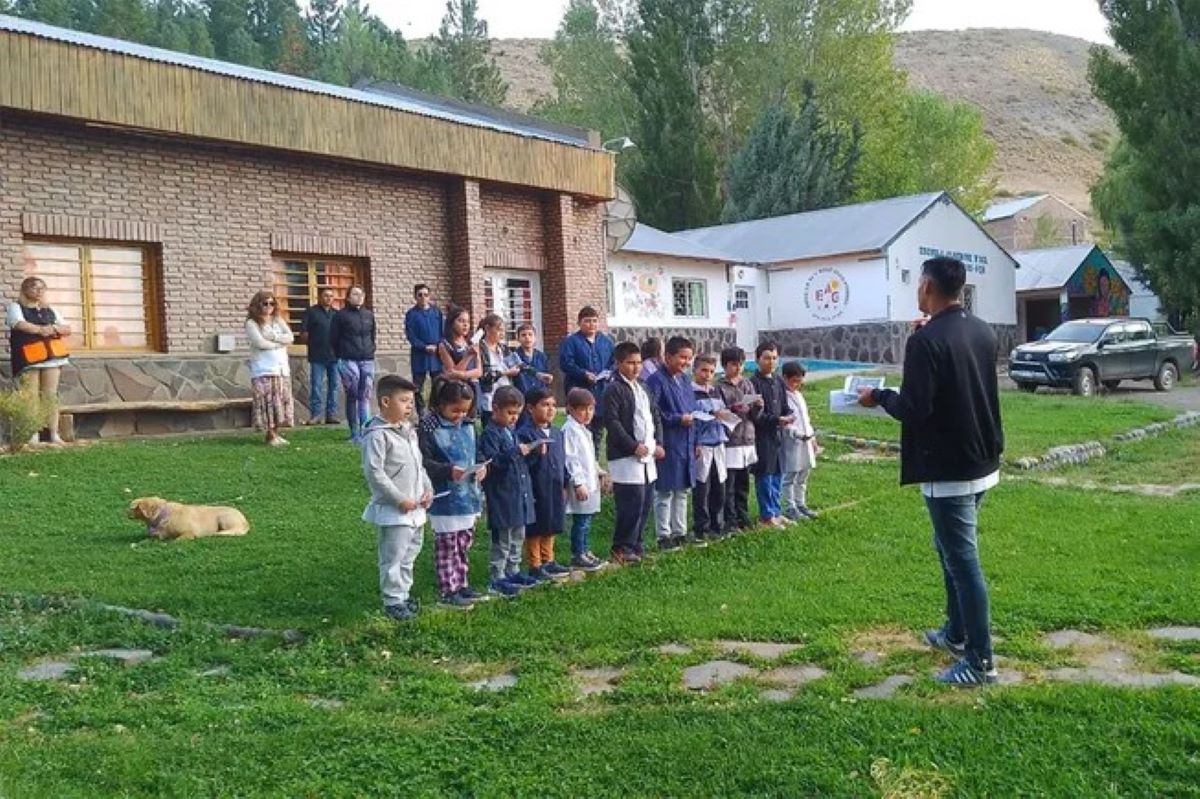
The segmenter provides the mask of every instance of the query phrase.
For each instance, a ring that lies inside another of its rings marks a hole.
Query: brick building
[[[1054,195],[1040,194],[996,203],[985,209],[982,218],[985,229],[1001,246],[1010,251],[1063,246],[1073,246],[1092,241],[1089,217]]]
[[[365,284],[378,319],[380,368],[407,371],[403,318],[414,282],[430,283],[437,300],[467,305],[477,316],[493,308],[512,322],[534,321],[551,350],[573,328],[575,310],[604,296],[603,201],[612,195],[613,163],[593,134],[499,111],[450,102],[386,84],[347,89],[0,16],[0,226],[0,280],[6,300],[15,298],[21,279],[35,273],[47,279],[51,304],[73,323],[72,366],[65,370],[60,398],[65,406],[81,407],[75,425],[83,437],[245,425],[249,383],[242,329],[247,301],[260,288],[273,288],[295,321],[324,285],[340,294],[355,282]],[[308,383],[302,350],[297,347],[292,368],[297,385]],[[0,388],[8,371],[5,351]]]

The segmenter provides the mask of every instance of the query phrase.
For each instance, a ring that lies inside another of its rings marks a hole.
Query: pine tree
[[[309,39],[315,49],[319,50],[333,41],[336,36],[336,32],[341,20],[342,12],[341,0],[310,0],[308,13],[306,19]]]
[[[152,43],[154,39],[155,26],[148,10],[141,0],[95,0],[89,31],[102,35],[143,43]]]
[[[247,7],[248,18],[247,29],[260,48],[264,62],[270,69],[275,69],[284,61],[287,48],[291,45],[287,42],[288,32],[300,28],[302,20],[300,11],[294,0],[249,0]]]
[[[753,128],[745,144],[732,163],[729,178],[729,193],[722,216],[724,222],[752,220],[829,207],[846,202],[853,195],[855,171],[861,154],[859,129],[855,126],[848,131],[836,129],[821,112],[811,83],[806,83],[799,113],[780,103],[767,109]]]
[[[447,0],[446,9],[434,46],[448,71],[451,94],[464,101],[496,106],[504,104],[508,89],[491,54],[487,22],[478,16],[477,0]]]
[[[704,74],[713,57],[713,41],[703,0],[640,0],[639,11],[640,22],[627,40],[631,66],[630,85],[636,100],[638,159],[630,169],[629,183],[643,221],[669,231],[711,224],[718,218],[717,171],[713,141],[716,134],[704,110]]]
[[[1094,47],[1088,73],[1095,93],[1115,114],[1123,139],[1109,159],[1104,176],[1093,190],[1093,202],[1106,226],[1114,231],[1119,250],[1138,268],[1170,310],[1190,317],[1200,326],[1200,166],[1200,128],[1194,119],[1200,104],[1200,5],[1174,0],[1106,0],[1100,5],[1110,24],[1110,33],[1120,55]]]

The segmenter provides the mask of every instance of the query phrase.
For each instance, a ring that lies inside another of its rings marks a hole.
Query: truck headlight
[[[1072,362],[1080,357],[1080,352],[1072,350],[1072,351],[1051,353],[1047,358],[1051,362],[1061,363]]]
[[[1013,349],[1009,354],[1009,361],[1015,361],[1019,355],[1019,351],[1017,349]]]

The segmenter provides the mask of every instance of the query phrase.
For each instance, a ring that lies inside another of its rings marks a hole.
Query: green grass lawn
[[[1105,396],[1086,398],[1060,394],[1028,394],[1006,391],[1001,393],[1001,409],[1006,441],[1005,458],[1009,460],[1044,454],[1049,447],[1105,439],[1113,435],[1154,422],[1172,419],[1179,412],[1139,402],[1131,398]],[[805,389],[814,425],[821,431],[888,441],[899,441],[900,425],[889,417],[861,416],[829,413],[828,392],[843,385],[841,380],[818,380]],[[898,378],[889,377],[889,384],[898,383]]]
[[[854,637],[879,631],[912,634],[939,621],[942,589],[920,496],[897,485],[896,463],[839,463],[843,448],[831,446],[810,483],[813,504],[828,510],[818,522],[783,531],[762,532],[460,614],[430,612],[401,629],[378,614],[373,530],[357,519],[366,500],[356,454],[337,430],[296,430],[290,450],[268,451],[252,436],[111,444],[0,459],[0,796],[284,795],[319,796],[869,796],[894,786],[878,773],[885,758],[913,784],[946,796],[1195,795],[1200,779],[1200,690],[1180,687],[1141,691],[1037,682],[966,694],[939,689],[924,677],[893,701],[852,701],[848,694],[901,666],[925,675],[944,662],[928,651],[898,652],[876,667],[851,656]],[[1057,489],[1031,482],[1005,481],[986,501],[980,528],[1001,657],[1050,666],[1063,658],[1037,643],[1044,630],[1077,627],[1134,639],[1148,626],[1200,621],[1200,495],[1161,499]],[[784,662],[818,664],[830,673],[783,704],[762,703],[756,686],[742,681],[702,695],[679,687],[681,670],[715,656],[713,641],[728,638],[802,643]],[[123,514],[130,498],[144,494],[241,506],[254,529],[244,538],[159,545]],[[1051,400],[1034,414],[1007,413],[1008,434],[1027,441],[1093,438],[1078,428],[1123,430],[1158,413],[1125,403],[1088,404],[1012,395],[1016,401]],[[72,683],[21,683],[11,676],[31,660],[81,647],[149,646],[161,659],[130,670],[86,659]],[[298,627],[310,636],[304,644],[224,640],[195,621]],[[167,631],[45,596],[83,598],[167,611],[186,621],[181,630]],[[584,701],[574,695],[572,668],[619,667],[626,673],[613,693]],[[1200,647],[1181,645],[1142,653],[1160,666],[1200,675]],[[462,680],[508,670],[519,675],[517,687],[498,694],[469,691]],[[427,605],[433,600],[429,537],[417,569],[417,594]],[[605,551],[612,520],[608,506],[596,524],[594,550]],[[1182,441],[1166,453],[1199,481],[1200,463],[1177,458],[1188,446]],[[653,648],[668,642],[689,643],[693,654],[665,658]],[[487,557],[479,540],[471,566],[478,585]],[[314,698],[342,703],[314,708]]]
[[[1200,484],[1200,427],[1180,430],[1173,430],[1155,438],[1112,446],[1107,457],[1057,471],[1052,475],[1074,481],[1087,481],[1102,484],[1179,486],[1185,484]]]

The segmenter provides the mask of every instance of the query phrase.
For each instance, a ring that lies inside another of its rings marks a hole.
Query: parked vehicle
[[[1009,376],[1021,390],[1033,392],[1040,386],[1071,388],[1076,395],[1093,396],[1101,386],[1112,391],[1124,380],[1152,380],[1157,391],[1169,391],[1175,386],[1181,373],[1193,364],[1192,344],[1186,335],[1158,335],[1148,320],[1128,318],[1096,318],[1075,320],[1063,323],[1040,341],[1020,345],[1010,353]]]

